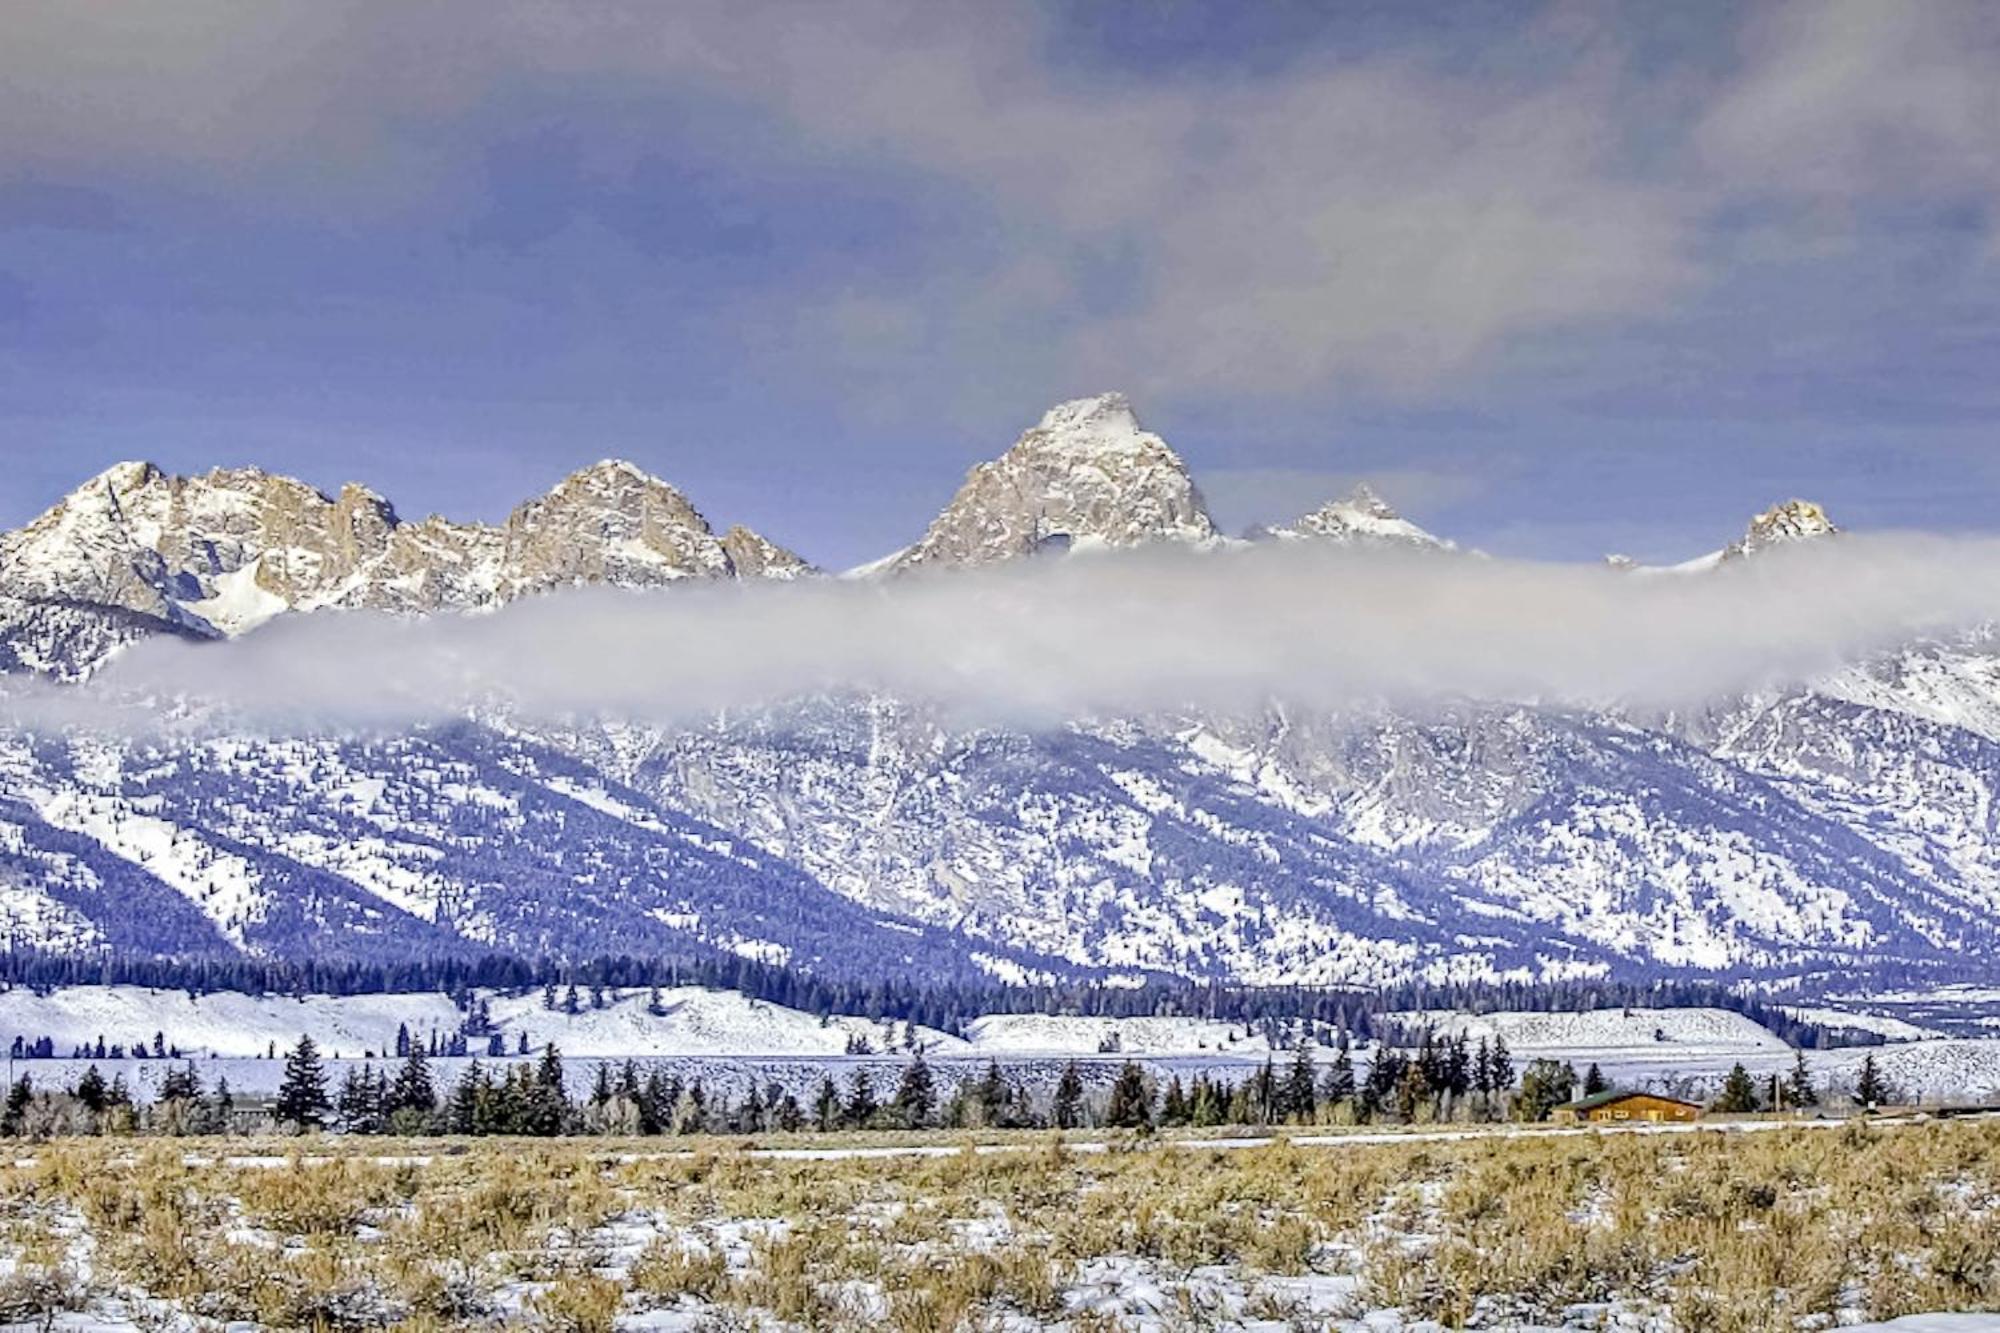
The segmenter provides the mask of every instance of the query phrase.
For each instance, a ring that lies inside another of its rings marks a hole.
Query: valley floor
[[[686,1153],[661,1154],[656,1141],[66,1141],[37,1145],[0,1169],[0,1320],[75,1329],[515,1327],[594,1331],[767,1329],[1232,1330],[1338,1329],[1364,1333],[1444,1327],[1649,1330],[1798,1330],[1904,1318],[1898,1333],[1975,1333],[2000,1321],[1944,1315],[2000,1307],[2000,1120],[1774,1125],[1760,1133],[1359,1134],[1322,1140],[1192,1143],[1146,1152],[1147,1141],[1091,1136],[1089,1145],[1015,1136],[1008,1151],[970,1152],[933,1138],[925,1155],[753,1154],[738,1142],[696,1139]]]

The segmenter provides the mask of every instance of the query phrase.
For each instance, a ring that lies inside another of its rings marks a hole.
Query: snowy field
[[[564,1054],[573,1090],[586,1089],[599,1061],[635,1061],[739,1096],[754,1082],[805,1095],[828,1073],[844,1084],[859,1068],[892,1083],[913,1050],[922,1050],[948,1089],[996,1059],[1029,1088],[1043,1092],[1073,1059],[1090,1087],[1103,1086],[1128,1056],[1161,1077],[1205,1073],[1233,1083],[1274,1057],[1261,1031],[1202,1019],[992,1015],[972,1020],[965,1038],[903,1023],[808,1014],[722,990],[607,991],[599,1008],[585,990],[570,1014],[561,995],[550,1009],[542,991],[478,996],[507,1061],[552,1041]],[[392,1059],[400,1024],[418,1044],[447,1043],[469,1017],[442,994],[268,997],[84,985],[41,994],[20,986],[0,993],[0,1049],[48,1038],[58,1059],[14,1062],[44,1087],[72,1083],[88,1063],[123,1075],[143,1100],[167,1073],[170,1061],[129,1058],[131,1049],[160,1040],[196,1062],[208,1084],[223,1076],[240,1095],[263,1096],[276,1090],[284,1050],[308,1033],[328,1057],[336,1080],[347,1064]],[[1410,1028],[1430,1023],[1442,1033],[1506,1040],[1518,1069],[1540,1057],[1599,1067],[1613,1084],[1702,1096],[1737,1062],[1760,1078],[1788,1072],[1795,1055],[1776,1035],[1732,1010],[1693,1008],[1470,1015],[1436,1012],[1390,1015]],[[1820,1081],[1850,1086],[1869,1053],[1899,1092],[1916,1101],[2000,1101],[2000,1036],[1948,1038],[1926,1029],[1920,1041],[1877,1014],[1887,1046],[1806,1052],[1807,1064]],[[440,1082],[455,1081],[466,1059],[439,1058]],[[494,1063],[484,1034],[468,1039],[469,1057]],[[79,1046],[94,1052],[80,1063],[68,1058]],[[1355,1056],[1364,1069],[1371,1052],[1363,1045]],[[126,1047],[127,1059],[109,1058],[112,1046]]]

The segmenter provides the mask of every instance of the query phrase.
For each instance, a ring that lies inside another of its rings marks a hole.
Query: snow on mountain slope
[[[532,736],[489,723],[344,742],[216,735],[170,743],[0,736],[0,928],[13,945],[191,955],[340,953],[375,959],[492,949],[547,952],[693,951],[819,966],[989,978],[1155,971],[1279,984],[1580,975],[1653,968],[1724,974],[1980,968],[2000,943],[2000,658],[1992,632],[1906,647],[1801,687],[1667,717],[1468,700],[1336,714],[1290,709],[1091,718],[1029,732],[972,727],[917,702],[843,694],[769,704],[671,730],[594,723]],[[0,667],[72,679],[137,637],[245,632],[286,609],[476,610],[571,584],[801,576],[805,563],[740,527],[717,536],[682,494],[625,463],[586,467],[497,526],[402,521],[381,497],[354,486],[333,497],[250,468],[172,479],[147,466],[121,464],[0,543]],[[1054,548],[1220,542],[1182,463],[1116,394],[1059,405],[999,459],[979,467],[925,536],[884,568],[983,564]],[[1435,544],[1370,494],[1355,494],[1293,524],[1292,539]],[[1796,501],[1760,514],[1714,566],[1836,531],[1818,507]]]
[[[825,889],[803,871],[714,826],[666,809],[555,752],[486,728],[466,724],[376,740],[210,738],[173,745],[77,740],[59,744],[0,742],[0,882],[17,888],[18,928],[76,917],[114,947],[141,952],[375,959],[509,952],[528,957],[633,954],[704,957],[723,952],[802,965],[823,972],[972,978],[987,974],[962,938],[865,908]],[[1038,973],[1050,960],[1003,944],[984,944],[978,952]]]
[[[1841,1028],[1877,1034],[1890,1042],[1933,1040],[1942,1037],[1943,1033],[1896,1017],[1855,1009],[1818,1006],[1798,1006],[1786,1005],[1783,1012],[1797,1020],[1830,1028]]]
[[[1219,537],[1182,460],[1157,435],[1144,431],[1123,395],[1107,394],[1056,405],[1003,456],[974,468],[958,492],[915,544],[881,564],[890,572],[937,565],[973,567],[1049,549],[1070,550],[1126,546],[1162,540],[1202,544],[1215,542]]]
[[[412,612],[480,610],[555,587],[594,583],[640,588],[692,577],[796,577],[810,570],[802,559],[739,525],[719,537],[681,492],[629,464],[609,459],[575,473],[495,527],[432,518],[413,524],[402,521],[384,498],[353,484],[331,498],[301,482],[253,468],[219,469],[201,477],[171,477],[148,463],[122,463],[93,478],[22,529],[0,536],[0,595],[30,603],[58,602],[116,609],[204,634],[242,634],[286,611],[336,607]],[[0,608],[0,634],[10,616]]]
[[[976,1053],[1006,1056],[1029,1054],[1096,1054],[1110,1050],[1122,1054],[1169,1055],[1204,1053],[1263,1055],[1272,1052],[1267,1036],[1244,1025],[1192,1018],[1160,1017],[1113,1018],[1068,1015],[1002,1014],[979,1017],[966,1027],[971,1046]]]
[[[1360,483],[1345,496],[1332,501],[1290,523],[1262,529],[1252,535],[1283,540],[1322,540],[1344,545],[1379,546],[1441,551],[1457,550],[1455,543],[1438,537],[1401,516],[1369,487]]]
[[[1566,1052],[1592,1052],[1610,1055],[1635,1049],[1671,1048],[1672,1055],[1788,1050],[1785,1041],[1754,1021],[1733,1011],[1713,1008],[1633,1008],[1550,1013],[1506,1012],[1476,1015],[1436,1011],[1414,1012],[1385,1016],[1413,1027],[1432,1024],[1441,1036],[1465,1034],[1472,1040],[1503,1038],[1516,1061],[1548,1052],[1561,1059]]]
[[[447,1040],[466,1026],[469,1015],[443,994],[259,996],[227,992],[200,994],[126,986],[76,986],[40,993],[22,986],[0,991],[0,1050],[20,1036],[28,1044],[47,1036],[60,1058],[82,1045],[150,1046],[155,1034],[187,1056],[264,1057],[274,1045],[281,1052],[307,1034],[330,1056],[393,1055],[399,1025],[419,1044]],[[516,1052],[523,1034],[535,1050],[552,1041],[564,1055],[601,1057],[745,1054],[840,1057],[856,1038],[876,1052],[900,1051],[915,1045],[938,1054],[965,1053],[967,1043],[929,1028],[836,1015],[827,1019],[726,991],[680,986],[653,993],[645,989],[581,995],[577,1012],[547,1007],[542,990],[521,994],[476,991],[508,1053]],[[475,1055],[484,1052],[484,1035],[471,1044]]]

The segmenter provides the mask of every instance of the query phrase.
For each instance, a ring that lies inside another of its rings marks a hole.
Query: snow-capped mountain
[[[1839,531],[1819,505],[1809,501],[1793,499],[1775,505],[1753,517],[1742,536],[1720,549],[1673,565],[1659,566],[1643,565],[1624,555],[1610,555],[1605,558],[1610,567],[1623,571],[1647,574],[1699,574],[1729,565],[1772,548],[1839,535]]]
[[[740,526],[719,537],[680,491],[626,463],[609,460],[579,471],[496,526],[432,519],[405,523],[383,497],[354,484],[330,498],[302,482],[249,467],[178,478],[145,463],[122,463],[93,478],[25,527],[0,539],[0,593],[29,604],[51,602],[119,609],[202,634],[239,635],[282,613],[335,607],[411,612],[484,610],[554,587],[597,582],[639,588],[691,577],[794,577],[809,570],[802,559]]]
[[[1219,536],[1183,461],[1160,437],[1144,430],[1126,397],[1113,393],[1058,404],[999,458],[975,467],[955,496],[916,543],[870,567],[892,572],[939,565],[980,566],[1041,551],[1126,547],[1159,540],[1211,545]]]
[[[0,736],[0,927],[10,948],[394,959],[436,953],[725,953],[851,974],[1016,979],[1152,971],[1278,983],[1679,971],[1732,976],[1991,967],[2000,935],[2000,640],[1971,635],[1908,645],[1801,687],[1663,717],[1510,702],[1440,701],[1422,711],[1137,713],[1027,731],[977,726],[915,700],[838,693],[774,703],[675,728],[481,719],[369,738]],[[356,486],[333,496],[249,469],[184,479],[132,464],[99,476],[0,545],[0,669],[70,680],[137,637],[250,633],[269,617],[348,607],[414,614],[478,611],[573,584],[796,577],[811,572],[800,558],[740,527],[718,534],[677,490],[622,463],[582,470],[499,525],[402,521],[384,499]],[[1115,394],[1063,404],[968,481],[922,537],[880,568],[951,570],[1068,548],[1223,545],[1181,460]],[[1360,490],[1266,535],[1341,546],[1454,550]],[[1794,501],[1757,516],[1741,540],[1679,571],[1711,570],[1837,531],[1818,507]]]
[[[1318,540],[1356,546],[1374,546],[1443,551],[1457,550],[1456,544],[1431,533],[1403,517],[1364,483],[1356,485],[1350,492],[1287,524],[1258,529],[1252,536],[1282,540]]]

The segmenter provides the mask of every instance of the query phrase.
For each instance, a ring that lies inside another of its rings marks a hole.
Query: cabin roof
[[[1636,1090],[1607,1090],[1565,1104],[1557,1109],[1581,1112],[1595,1109],[1631,1098],[1642,1097],[1699,1109],[1698,1104],[1662,1094]]]

